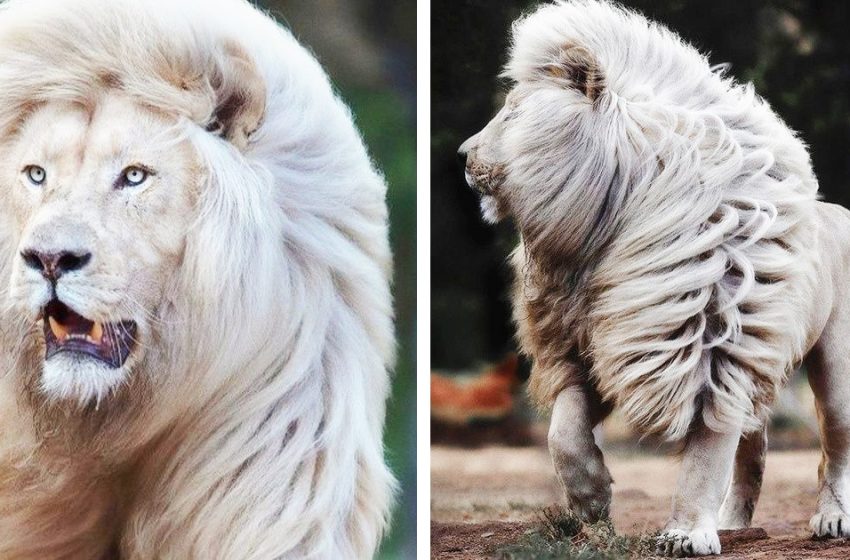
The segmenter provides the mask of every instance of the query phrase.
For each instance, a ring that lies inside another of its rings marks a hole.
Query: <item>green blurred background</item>
[[[509,274],[505,261],[517,238],[510,225],[490,227],[481,221],[476,197],[466,185],[455,151],[462,141],[482,127],[500,106],[505,87],[496,77],[505,61],[510,22],[539,3],[526,0],[432,0],[432,16],[431,263],[431,368],[456,370],[499,359],[514,346],[508,295]],[[850,201],[850,1],[667,0],[629,0],[623,3],[674,29],[708,56],[712,63],[730,62],[732,75],[743,82],[753,82],[756,89],[809,145],[823,198],[847,206]]]
[[[387,458],[400,483],[400,492],[390,531],[381,549],[381,559],[415,558],[416,464],[415,314],[415,175],[416,13],[414,0],[400,0],[390,3],[373,0],[263,0],[258,3],[288,27],[303,44],[309,47],[325,67],[339,92],[351,107],[371,154],[387,178],[391,222],[391,237],[395,260],[395,295],[399,352],[393,380],[393,391],[388,410],[386,436]]]

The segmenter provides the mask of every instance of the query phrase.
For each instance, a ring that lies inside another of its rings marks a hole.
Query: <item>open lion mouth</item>
[[[53,299],[45,307],[43,312],[46,353],[45,360],[61,352],[67,352],[88,355],[114,368],[120,368],[129,356],[135,343],[135,337],[137,326],[134,321],[124,321],[112,323],[102,323],[90,320],[80,315],[57,299]]]

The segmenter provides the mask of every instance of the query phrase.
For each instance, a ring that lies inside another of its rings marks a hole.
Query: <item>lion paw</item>
[[[611,500],[611,494],[610,485],[599,488],[586,489],[582,492],[571,493],[568,497],[570,508],[584,523],[594,523],[609,519],[609,511]]]
[[[656,553],[664,556],[683,557],[714,555],[720,554],[721,549],[718,535],[715,530],[696,528],[690,531],[678,529],[667,530],[659,536],[656,542]]]
[[[810,520],[809,525],[815,537],[822,538],[827,538],[850,537],[850,516],[839,510],[824,512],[817,512]]]

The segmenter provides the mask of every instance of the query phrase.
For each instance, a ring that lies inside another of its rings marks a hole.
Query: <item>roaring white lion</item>
[[[530,392],[542,405],[553,407],[548,445],[571,506],[586,520],[608,517],[611,479],[590,430],[616,405],[637,429],[683,444],[683,462],[670,519],[658,544],[665,554],[719,554],[718,528],[749,526],[761,483],[768,409],[787,376],[806,356],[810,381],[817,399],[823,443],[818,506],[810,525],[817,536],[850,536],[850,353],[844,346],[850,331],[850,304],[845,291],[850,282],[850,212],[816,200],[817,184],[805,146],[749,85],[737,84],[671,32],[637,14],[605,2],[581,1],[548,4],[514,24],[512,48],[504,75],[515,83],[498,115],[460,148],[467,157],[467,182],[481,193],[483,213],[491,221],[510,215],[523,237],[512,261],[516,269],[515,314],[523,349],[534,361]]]
[[[368,558],[374,553],[385,525],[394,482],[384,462],[382,439],[389,366],[394,356],[385,183],[371,163],[347,108],[335,95],[319,63],[287,32],[244,0],[11,0],[0,7],[0,277],[4,286],[0,341],[0,557],[13,559],[177,559]]]

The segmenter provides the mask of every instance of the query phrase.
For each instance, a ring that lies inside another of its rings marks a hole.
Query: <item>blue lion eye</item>
[[[30,165],[24,168],[24,173],[31,184],[38,186],[43,185],[46,179],[46,173],[45,169],[39,166],[35,165]]]
[[[150,172],[137,166],[130,166],[123,171],[120,178],[119,177],[118,187],[135,187],[144,183],[150,177]]]

